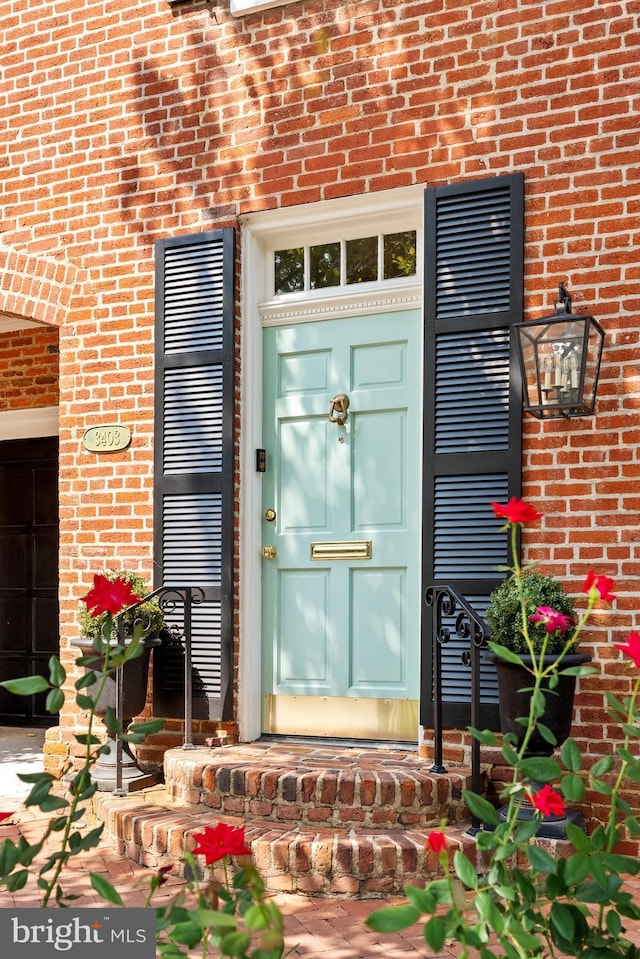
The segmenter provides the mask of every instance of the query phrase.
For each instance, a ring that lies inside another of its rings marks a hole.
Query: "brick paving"
[[[398,934],[381,936],[365,927],[364,921],[371,911],[395,900],[363,901],[343,901],[311,898],[293,894],[279,894],[274,896],[285,918],[285,939],[292,956],[301,959],[383,959],[423,957],[430,954],[424,943],[419,925]],[[129,907],[139,907],[145,904],[146,888],[139,883],[149,870],[119,856],[110,847],[102,845],[96,849],[77,855],[64,871],[64,893],[80,897],[71,904],[76,908],[104,905],[104,901],[91,887],[90,872],[101,874],[116,887]],[[16,810],[14,816],[0,824],[0,843],[9,837],[16,842],[20,833],[33,842],[41,835],[44,816],[37,810],[25,807],[13,797],[0,799],[0,811]],[[26,887],[16,893],[0,892],[0,908],[40,906],[40,897],[34,881],[31,877]],[[180,878],[172,876],[153,899],[158,905],[168,901],[186,885]],[[77,826],[82,832],[94,826],[93,822],[81,821]],[[445,959],[451,959],[454,953],[444,952]]]
[[[323,899],[285,893],[274,895],[285,918],[285,939],[292,956],[298,959],[415,959],[434,955],[424,942],[421,925],[416,925],[400,933],[380,935],[368,929],[364,922],[372,910],[399,900],[390,899],[370,901]],[[89,872],[100,873],[117,888],[129,907],[144,906],[146,891],[140,884],[142,877],[149,874],[147,869],[119,856],[109,846],[101,847],[75,856],[64,875],[64,892],[80,897],[73,903],[74,907],[94,907],[105,903],[91,887]],[[0,825],[0,843],[6,838],[17,839],[20,834],[33,841],[41,834],[43,817],[38,810],[26,809],[14,798],[0,799],[0,810],[16,809],[15,815]],[[0,907],[37,907],[40,903],[35,881],[31,879],[25,889],[12,894],[4,891],[0,894]],[[171,876],[153,901],[159,904],[168,901],[186,885],[177,876]],[[640,947],[640,923],[629,923],[629,937]],[[457,952],[454,946],[439,953],[444,959],[455,959]],[[640,904],[640,878],[630,884]],[[78,829],[91,829],[93,822],[79,822]],[[194,958],[202,954],[197,951],[193,951]]]

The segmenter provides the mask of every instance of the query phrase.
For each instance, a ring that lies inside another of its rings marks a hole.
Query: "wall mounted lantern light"
[[[514,324],[523,385],[525,410],[540,419],[593,415],[594,411],[604,336],[604,331],[592,315],[572,313],[572,299],[561,281],[558,298],[554,303],[555,313],[540,320]]]

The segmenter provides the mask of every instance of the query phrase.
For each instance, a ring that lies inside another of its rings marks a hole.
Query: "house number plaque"
[[[131,443],[131,434],[130,429],[126,426],[115,424],[91,427],[84,432],[83,442],[86,449],[92,452],[116,452],[124,449]]]

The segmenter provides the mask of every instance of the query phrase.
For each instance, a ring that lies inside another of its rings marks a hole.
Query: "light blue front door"
[[[413,738],[417,729],[419,607],[420,493],[420,313],[415,310],[270,328],[264,330],[264,441],[267,468],[263,478],[263,673],[266,731],[394,739]],[[333,400],[342,393],[349,400],[344,424],[345,400]]]

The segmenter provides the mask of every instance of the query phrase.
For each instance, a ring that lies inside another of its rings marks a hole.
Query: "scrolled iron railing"
[[[164,630],[168,632],[174,641],[182,645],[184,652],[184,723],[183,749],[192,749],[193,701],[192,618],[193,607],[205,602],[205,592],[201,587],[187,586],[164,586],[158,588],[124,611],[129,613],[156,598],[165,616]],[[125,718],[123,714],[124,692],[123,667],[116,669],[115,684],[116,716],[121,726]],[[115,739],[115,754],[116,762],[114,795],[123,795],[122,766],[122,740],[118,734]],[[118,644],[125,644],[125,621],[121,614],[117,619]],[[175,622],[170,622],[173,616]]]
[[[471,725],[478,729],[480,713],[480,654],[490,638],[489,629],[483,618],[478,614],[459,591],[448,585],[433,585],[426,589],[425,602],[432,612],[433,658],[433,714],[434,760],[431,771],[435,773],[447,773],[443,761],[443,700],[442,677],[442,648],[451,638],[451,629],[443,623],[444,618],[455,620],[455,635],[461,639],[469,639],[469,650],[463,654],[463,664],[471,667]],[[480,742],[473,736],[471,746],[471,790],[477,793],[481,792],[480,764]],[[481,826],[478,820],[472,816],[472,829],[476,830]]]

